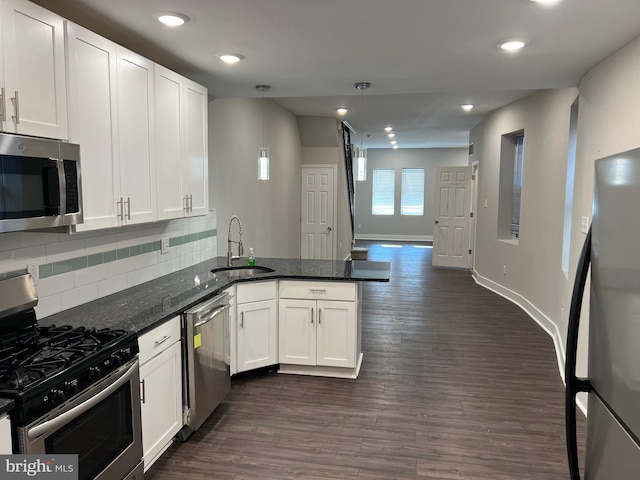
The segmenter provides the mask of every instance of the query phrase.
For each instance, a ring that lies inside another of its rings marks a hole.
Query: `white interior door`
[[[334,232],[335,206],[335,168],[328,166],[304,166],[302,170],[302,185],[301,256],[305,259],[335,259],[335,236]]]
[[[470,209],[471,177],[472,171],[471,167],[442,167],[438,169],[436,189],[436,216],[433,236],[434,240],[432,262],[434,266],[442,266],[464,268],[468,268],[470,256],[469,252],[470,246],[469,240],[470,236]]]

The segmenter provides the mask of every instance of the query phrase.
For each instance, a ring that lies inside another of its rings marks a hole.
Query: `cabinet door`
[[[278,363],[277,332],[277,303],[276,299],[245,304],[239,304],[237,310],[237,368],[238,372],[254,369]]]
[[[144,464],[144,470],[146,471],[171,442],[173,437],[182,427],[182,390],[181,343],[178,341],[140,367],[141,387],[141,399],[142,433]]]
[[[116,50],[117,54],[117,84],[120,174],[121,192],[125,219],[124,223],[130,224],[156,221],[157,215],[156,177],[154,134],[154,63],[119,46]]]
[[[83,207],[84,223],[76,226],[75,231],[82,231],[117,226],[119,222],[116,204],[119,199],[120,179],[117,138],[116,61],[116,44],[88,30],[68,22],[67,27],[67,48],[69,91],[70,141],[80,145],[81,159],[81,175],[83,191]]]
[[[186,213],[186,200],[183,194],[182,181],[182,165],[184,141],[183,136],[184,129],[183,124],[184,117],[183,98],[183,77],[174,72],[156,64],[155,70],[156,161],[158,190],[158,219],[169,219],[183,217]]]
[[[205,215],[208,210],[208,109],[207,89],[202,86],[185,78],[184,82],[185,88],[185,149],[183,161],[183,192],[189,196],[189,215]]]
[[[5,89],[4,105],[7,117],[3,125],[4,130],[14,133],[63,139],[68,139],[65,55],[63,19],[51,12],[30,2],[22,0],[2,0],[1,10],[2,38],[4,61],[4,82],[1,86]]]
[[[12,441],[10,421],[9,416],[5,415],[0,418],[0,454],[12,454]]]
[[[280,363],[299,365],[316,365],[316,326],[318,310],[315,301],[309,300],[280,299],[278,312],[279,320],[279,342],[278,346]]]
[[[317,340],[317,365],[355,368],[356,336],[356,302],[324,301],[318,301]]]

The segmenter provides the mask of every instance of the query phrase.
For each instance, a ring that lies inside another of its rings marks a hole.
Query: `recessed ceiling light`
[[[179,26],[190,21],[190,17],[186,15],[180,13],[174,12],[159,12],[152,15],[160,22],[166,25],[171,26]]]
[[[396,145],[397,143],[397,141],[396,140],[392,140],[390,143],[393,145]]]
[[[392,131],[394,129],[390,126],[386,126],[384,129],[384,131],[388,133]]]
[[[530,0],[537,3],[545,4],[549,4],[558,3],[562,0]]]
[[[337,109],[337,113],[340,115],[344,115],[350,110],[347,108],[342,107]]]
[[[397,145],[393,145],[393,149],[397,149],[400,147]]]
[[[390,138],[394,138],[395,137],[395,133],[388,133],[388,137]]]
[[[232,64],[237,63],[243,59],[244,59],[244,56],[239,54],[222,54],[218,56],[220,60],[228,64]]]
[[[471,111],[474,107],[474,105],[470,104],[464,104],[460,107],[466,112],[467,112]]]
[[[527,44],[526,40],[522,39],[513,39],[501,43],[497,46],[506,51],[511,51],[509,52],[517,51],[523,48]]]

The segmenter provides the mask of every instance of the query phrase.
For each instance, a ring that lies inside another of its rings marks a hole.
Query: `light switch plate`
[[[162,238],[161,243],[161,254],[165,254],[169,252],[169,239],[167,238]]]
[[[35,285],[39,284],[39,268],[37,264],[31,263],[27,265],[27,271],[32,277]]]
[[[581,233],[585,234],[589,232],[588,231],[590,226],[590,217],[586,216],[582,216],[581,223]]]

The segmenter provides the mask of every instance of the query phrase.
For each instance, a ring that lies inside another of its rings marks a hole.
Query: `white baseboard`
[[[565,347],[559,330],[557,324],[542,312],[526,298],[519,294],[487,278],[480,275],[477,271],[473,270],[472,275],[476,283],[496,293],[517,305],[531,317],[552,338],[556,355],[558,367],[562,381],[566,386],[565,377],[565,360],[566,356]],[[586,417],[587,409],[583,397],[576,400],[577,405]]]
[[[368,234],[356,234],[355,236],[356,240],[386,241],[403,241],[426,242],[433,242],[433,235],[426,236],[420,235],[398,235]]]

